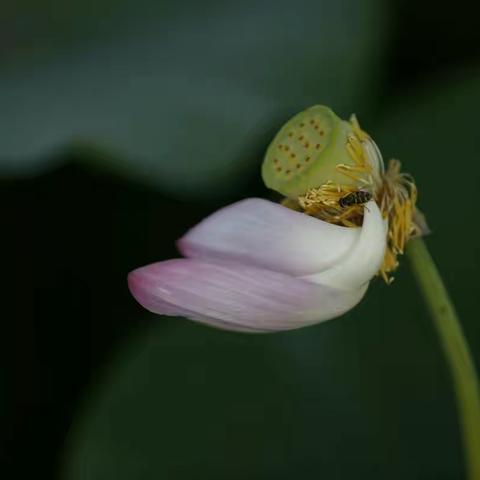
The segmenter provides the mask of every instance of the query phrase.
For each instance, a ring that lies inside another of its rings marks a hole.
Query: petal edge
[[[362,298],[368,286],[359,289],[347,291],[315,284],[280,273],[236,263],[209,263],[193,259],[175,259],[148,265],[129,273],[129,287],[133,295],[142,306],[155,313],[169,315],[179,315],[224,329],[261,332],[267,332],[294,329],[313,324],[339,316],[355,306]]]

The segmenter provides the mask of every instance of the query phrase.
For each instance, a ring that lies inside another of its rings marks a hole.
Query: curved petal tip
[[[346,289],[356,289],[368,283],[378,272],[382,264],[385,252],[387,236],[384,220],[378,206],[374,201],[370,201],[364,207],[365,211],[363,224],[360,230],[360,235],[353,247],[345,257],[333,267],[320,273],[303,277],[307,280],[324,284],[335,288]]]

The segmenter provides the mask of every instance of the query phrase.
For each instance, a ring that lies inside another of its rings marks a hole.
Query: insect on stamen
[[[338,202],[340,207],[344,208],[349,207],[355,205],[360,205],[366,203],[372,199],[372,195],[369,191],[360,190],[358,191],[352,192],[341,198],[340,198]]]

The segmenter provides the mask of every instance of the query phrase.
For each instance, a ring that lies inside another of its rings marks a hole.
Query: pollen
[[[390,160],[386,170],[380,152],[367,133],[361,129],[355,116],[350,118],[353,134],[349,136],[346,148],[354,164],[338,164],[335,169],[346,177],[344,179],[354,180],[354,187],[350,181],[345,184],[328,181],[318,187],[309,189],[304,195],[299,196],[296,203],[289,202],[288,206],[327,222],[347,227],[358,227],[362,225],[364,212],[364,204],[355,204],[342,207],[340,200],[348,195],[362,190],[367,191],[379,206],[384,219],[388,220],[387,245],[383,263],[378,273],[388,285],[393,282],[393,274],[399,264],[398,257],[404,253],[405,246],[409,239],[422,233],[422,227],[415,221],[418,216],[418,210],[416,209],[417,193],[415,182],[411,176],[401,172],[401,163],[397,160]],[[305,163],[309,163],[310,157],[306,156]],[[321,144],[316,144],[315,148],[319,149]]]
[[[387,249],[385,255],[383,264],[380,270],[381,275],[387,283],[391,283],[394,278],[390,275],[399,267],[398,256],[404,253],[406,244],[411,237],[421,235],[422,233],[422,228],[415,220],[416,212],[417,190],[413,178],[409,175],[401,172],[401,163],[397,160],[393,159],[389,161],[388,167],[383,177],[383,181],[382,188],[377,196],[377,202],[380,206],[383,216],[388,219],[389,226],[387,240]]]

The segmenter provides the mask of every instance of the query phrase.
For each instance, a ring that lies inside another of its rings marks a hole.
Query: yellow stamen
[[[346,147],[353,161],[353,165],[340,164],[336,166],[337,170],[347,177],[354,180],[360,188],[368,190],[379,206],[383,217],[388,220],[387,246],[383,263],[379,273],[388,285],[393,281],[392,273],[398,268],[399,263],[397,257],[403,253],[407,242],[413,236],[421,234],[421,227],[416,224],[413,217],[416,211],[417,190],[413,179],[410,175],[401,173],[401,163],[397,160],[389,160],[388,169],[384,170],[383,161],[375,145],[367,133],[361,129],[355,116],[350,118],[353,134],[348,139]],[[340,207],[340,200],[347,195],[356,191],[356,187],[328,182],[318,187],[310,189],[303,195],[298,198],[298,202],[284,201],[285,205],[330,223],[351,227],[359,227],[363,221],[364,205],[352,205],[345,208]]]

